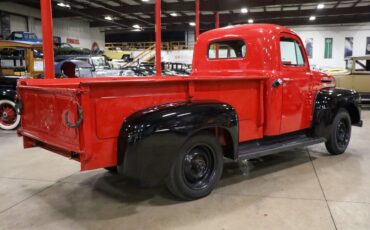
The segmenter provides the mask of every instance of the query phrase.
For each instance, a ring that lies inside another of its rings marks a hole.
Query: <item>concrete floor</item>
[[[139,189],[130,182],[101,170],[80,173],[78,163],[38,148],[23,150],[20,138],[13,132],[0,132],[0,229],[147,229],[213,229],[301,229],[370,229],[370,157],[369,153],[370,119],[370,112],[366,110],[363,114],[365,126],[361,128],[354,127],[350,147],[344,155],[329,157],[323,144],[262,158],[248,163],[247,167],[232,163],[226,163],[223,177],[218,187],[209,197],[194,202],[180,202],[175,200],[164,187],[153,189]]]

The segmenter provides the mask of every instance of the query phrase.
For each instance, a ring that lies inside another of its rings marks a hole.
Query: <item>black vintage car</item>
[[[17,114],[16,103],[16,92],[17,80],[21,77],[11,76],[0,76],[0,129],[7,130],[11,130],[15,129],[19,126],[20,122],[20,115]]]

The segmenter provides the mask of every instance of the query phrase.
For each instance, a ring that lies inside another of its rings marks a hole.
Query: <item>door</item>
[[[312,109],[312,99],[310,94],[311,90],[311,80],[312,76],[302,43],[298,37],[291,34],[282,34],[280,41],[281,65],[280,78],[283,82],[282,111],[280,134],[293,132],[304,129],[309,128],[310,124]]]

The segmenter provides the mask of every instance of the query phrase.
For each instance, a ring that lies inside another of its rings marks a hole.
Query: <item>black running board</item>
[[[301,138],[292,139],[270,144],[260,144],[257,142],[252,144],[250,143],[240,144],[239,147],[238,157],[240,160],[251,159],[268,155],[274,154],[280,152],[302,147],[318,144],[326,141],[326,138],[317,138],[303,137],[299,137]]]

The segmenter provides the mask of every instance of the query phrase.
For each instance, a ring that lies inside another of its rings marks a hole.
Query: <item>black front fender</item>
[[[238,124],[236,111],[230,105],[218,102],[181,102],[162,105],[146,109],[135,113],[126,119],[121,129],[118,144],[118,166],[119,172],[123,175],[140,180],[145,184],[154,185],[161,181],[167,174],[176,157],[182,146],[188,138],[198,132],[212,128],[222,128],[230,135],[233,143],[233,149],[236,150],[238,143]]]
[[[329,131],[333,121],[336,115],[340,109],[346,109],[350,116],[352,121],[352,125],[362,126],[361,115],[361,103],[360,96],[356,91],[344,89],[334,88],[320,90],[316,97],[313,115],[313,119],[312,126],[314,131],[314,135],[316,136],[328,138],[330,134]]]

